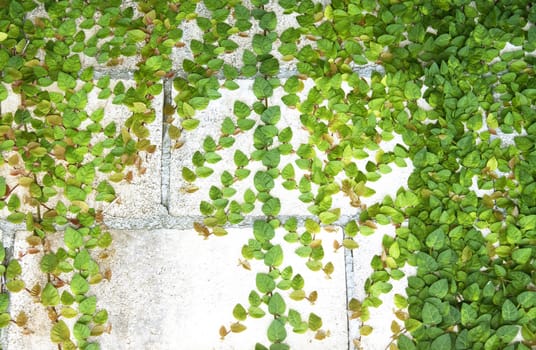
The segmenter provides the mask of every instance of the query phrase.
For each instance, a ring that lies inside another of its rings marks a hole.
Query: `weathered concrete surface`
[[[249,271],[238,265],[238,259],[240,248],[252,234],[249,228],[229,230],[229,237],[204,240],[194,230],[113,231],[114,244],[112,249],[107,250],[107,258],[98,260],[102,268],[113,271],[111,279],[94,286],[93,292],[98,298],[97,309],[107,308],[112,332],[99,338],[103,349],[125,350],[132,349],[153,349],[157,350],[188,349],[244,349],[253,348],[256,342],[267,343],[266,330],[271,318],[267,316],[261,319],[248,319],[243,323],[249,328],[241,334],[230,334],[222,341],[218,333],[221,324],[228,327],[233,322],[232,311],[235,304],[241,303],[247,308],[249,292],[255,288],[255,273],[268,271],[262,262],[253,262]],[[305,280],[304,290],[308,293],[316,290],[319,298],[313,306],[308,301],[288,302],[286,306],[304,312],[303,318],[307,319],[309,311],[323,317],[323,329],[332,335],[321,341],[315,340],[312,332],[302,335],[293,334],[289,329],[288,343],[295,349],[345,349],[348,341],[346,311],[344,256],[343,251],[334,252],[326,248],[326,261],[331,260],[337,268],[328,281],[323,272],[311,272],[305,267],[304,262],[290,251],[285,251],[285,260],[282,266],[293,265],[295,273],[301,273]],[[26,329],[10,326],[7,339],[7,349],[57,349],[49,340],[50,322],[45,309],[33,301],[28,293],[13,294],[13,312],[25,311],[31,317]],[[23,278],[30,284],[47,282],[38,271],[38,260],[42,254],[36,254],[19,259],[25,271]],[[24,254],[28,247],[24,240],[28,233],[20,231],[16,238],[15,255]],[[333,239],[341,240],[341,231],[323,232],[317,238],[324,239],[328,248]],[[288,295],[289,291],[278,291],[283,295]]]

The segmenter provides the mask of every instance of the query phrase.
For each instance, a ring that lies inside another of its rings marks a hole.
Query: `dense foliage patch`
[[[62,349],[98,349],[94,336],[106,331],[107,312],[98,308],[90,286],[108,276],[99,266],[96,252],[112,243],[96,204],[100,201],[111,202],[117,197],[112,182],[128,181],[143,171],[142,154],[154,152],[147,125],[158,119],[150,102],[171,83],[177,96],[164,105],[165,130],[177,149],[188,140],[188,132],[200,125],[195,113],[221,97],[221,89],[239,90],[239,79],[251,78],[254,102],[235,100],[232,115],[223,120],[219,138],[207,137],[192,159],[193,167],[179,170],[194,192],[196,178],[210,177],[238,136],[252,139],[253,149],[233,150],[234,169],[223,170],[199,208],[205,219],[194,226],[204,237],[225,235],[227,225],[239,223],[259,205],[264,218],[253,221],[252,236],[241,249],[246,269],[251,259],[263,260],[266,270],[255,274],[256,290],[252,290],[246,303],[237,304],[232,311],[236,321],[220,330],[221,337],[246,330],[246,318],[272,317],[266,333],[255,349],[286,349],[287,332],[315,331],[318,339],[326,337],[321,318],[313,312],[303,315],[286,305],[289,299],[316,301],[317,292],[305,292],[303,277],[284,264],[285,245],[294,247],[309,269],[331,275],[334,264],[324,261],[324,243],[316,237],[322,227],[340,223],[340,210],[333,198],[342,192],[359,211],[359,218],[344,224],[345,237],[334,248],[357,249],[356,234],[373,234],[380,225],[396,225],[396,237],[384,236],[383,253],[372,260],[373,273],[364,286],[368,297],[350,302],[351,317],[360,318],[362,336],[373,331],[366,323],[370,311],[392,287],[390,281],[405,277],[400,268],[409,263],[417,268],[415,276],[409,276],[406,295],[395,295],[398,322],[394,320],[392,349],[529,349],[536,345],[536,236],[536,126],[534,65],[536,45],[535,11],[530,1],[412,1],[336,0],[323,4],[309,0],[240,0],[132,1],[0,1],[0,101],[18,97],[18,109],[1,111],[0,142],[2,172],[0,178],[0,208],[10,222],[27,225],[29,252],[41,254],[40,267],[47,282],[26,287],[19,259],[0,249],[4,279],[0,301],[0,327],[14,322],[24,328],[27,314],[9,315],[9,292],[28,292],[50,311],[52,340]],[[411,163],[414,171],[396,194],[366,207],[360,200],[374,192],[366,184]],[[279,184],[308,204],[312,218],[300,226],[295,218],[280,221],[281,200],[272,193]],[[290,108],[299,112],[302,126],[310,134],[306,143],[295,143],[292,127],[282,125],[281,113]],[[121,125],[106,113],[106,108],[91,109],[94,97],[127,107],[131,116]],[[110,79],[109,68],[121,64],[134,72],[132,86]],[[380,66],[369,79],[359,75],[357,67],[372,63]],[[391,150],[382,150],[383,143],[398,134],[404,140]],[[235,188],[238,181],[252,179],[253,187],[240,194]],[[61,231],[63,247],[53,248],[49,236]],[[176,55],[188,58],[175,63]],[[282,29],[281,23],[295,23]],[[282,67],[292,67],[282,75]]]

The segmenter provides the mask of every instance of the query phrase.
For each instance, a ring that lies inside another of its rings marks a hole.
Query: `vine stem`
[[[388,350],[391,345],[392,344],[393,344],[396,339],[398,339],[399,336],[406,332],[406,328],[405,327],[401,329],[397,334],[393,334],[391,337],[391,341],[389,342],[385,348],[385,350]]]

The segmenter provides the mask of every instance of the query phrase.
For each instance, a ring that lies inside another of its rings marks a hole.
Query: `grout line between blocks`
[[[348,306],[352,298],[355,294],[355,287],[354,282],[355,280],[354,275],[355,277],[353,253],[355,251],[344,248],[345,268],[346,295],[346,303],[347,307],[346,314],[348,337],[348,345],[347,349],[350,350],[354,349],[353,342],[353,338],[357,335],[354,328],[351,324],[351,313],[348,309]]]
[[[133,80],[135,70],[112,68],[95,68],[94,73],[94,79],[98,79],[104,76],[108,76],[112,79],[125,80]],[[373,63],[370,64],[352,67],[353,71],[364,77],[370,77],[374,71],[384,74],[385,72],[383,67]],[[277,77],[281,79],[285,79],[299,74],[297,69],[292,68],[290,69],[281,69]],[[178,77],[187,78],[188,74],[181,70],[173,70],[174,76]],[[253,80],[253,77],[247,77],[239,76],[236,80]],[[215,75],[218,79],[225,79],[223,73],[219,73]],[[164,81],[170,81],[168,78]]]
[[[162,123],[162,133],[161,156],[161,204],[169,214],[170,193],[171,151],[171,140],[169,136],[169,124],[166,117],[167,106],[172,105],[172,81],[166,78],[163,82],[163,94]]]

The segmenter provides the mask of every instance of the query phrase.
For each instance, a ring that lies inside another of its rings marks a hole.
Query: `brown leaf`
[[[228,333],[229,333],[226,328],[226,327],[222,325],[219,330],[219,334],[222,340],[223,340]]]

